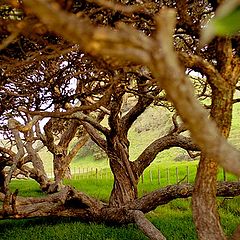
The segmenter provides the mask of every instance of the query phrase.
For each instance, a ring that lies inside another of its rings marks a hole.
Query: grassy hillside
[[[240,149],[240,103],[236,103],[233,108],[232,125],[230,134],[229,138],[229,142],[239,149]]]
[[[149,108],[143,115],[139,117],[130,130],[129,134],[130,148],[130,159],[135,160],[144,149],[154,140],[168,132],[171,127],[171,122],[169,119],[170,113],[166,110],[162,108],[158,109],[154,108]],[[187,154],[186,151],[179,148],[171,148],[173,149],[162,151],[164,152],[159,153],[154,161],[151,165],[157,165],[160,169],[183,164],[174,161],[178,156]],[[107,159],[105,159],[94,161],[92,156],[90,155],[81,158],[77,156],[73,161],[71,165],[72,169],[85,168],[91,168],[95,167],[100,168],[109,167]],[[232,125],[229,141],[231,143],[238,148],[240,148],[240,123],[239,119],[240,113],[240,104],[234,104],[233,116]],[[188,161],[182,161],[191,165],[192,163]],[[197,164],[197,162],[194,163]]]
[[[126,240],[130,239],[137,240],[145,240],[147,239],[134,224],[120,227],[108,226],[101,224],[93,224],[82,223],[79,219],[63,218],[49,218],[37,219],[11,220],[0,220],[0,226],[1,230],[0,235],[0,239],[5,240],[23,240],[32,239],[45,240],[84,239],[93,240],[97,239],[102,240]],[[183,161],[179,162],[173,161],[177,156],[185,151],[175,148],[163,152],[159,154],[151,166],[145,171],[143,179],[140,179],[138,187],[140,196],[157,188],[171,184],[181,180],[186,181],[193,182],[195,176],[197,161]],[[72,180],[65,180],[65,183],[73,186],[77,189],[85,192],[103,201],[107,201],[113,184],[113,178],[110,172],[108,161],[104,159],[96,161],[90,154],[82,158],[76,158],[71,165],[72,169],[76,174]],[[178,199],[170,202],[169,204],[162,206],[147,214],[147,218],[155,224],[169,240],[193,240],[197,239],[191,213],[191,198],[187,199]],[[131,159],[135,159],[148,144],[157,137],[162,135],[167,131],[170,126],[168,122],[165,122],[163,127],[156,130],[139,131],[139,127],[147,125],[150,121],[149,118],[143,116],[139,120],[133,127],[130,132],[131,149],[130,149]],[[227,235],[230,236],[238,224],[240,224],[239,216],[240,212],[239,207],[240,197],[231,198],[218,198],[218,209],[220,213],[223,227]],[[12,191],[18,187],[20,196],[40,196],[45,195],[39,189],[37,183],[32,180],[13,180],[11,184]],[[234,108],[233,122],[230,141],[239,148],[239,133],[240,125],[238,118],[240,111],[240,105]],[[50,154],[43,150],[41,154],[48,169],[51,169],[51,163]],[[148,109],[151,113],[157,115],[150,115],[150,118],[160,117],[159,112],[155,113],[154,109]],[[85,173],[78,175],[78,171],[84,168]],[[220,168],[218,178],[222,179],[222,171]],[[229,180],[236,179],[234,176],[228,175]],[[96,174],[95,168],[103,169]],[[178,179],[176,179],[176,168],[178,168]],[[186,180],[187,168],[189,172],[188,178]],[[94,170],[86,174],[86,170]],[[159,181],[159,170],[161,176]]]

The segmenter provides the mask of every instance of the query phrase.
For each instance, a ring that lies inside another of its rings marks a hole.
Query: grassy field
[[[0,240],[25,240],[29,239],[33,240],[70,239],[103,239],[112,240],[137,239],[135,240],[147,239],[137,228],[134,224],[120,227],[92,223],[90,224],[81,222],[79,219],[63,218],[49,218],[37,219],[11,220],[0,220]],[[184,182],[194,182],[198,161],[184,161],[178,162],[173,160],[178,156],[185,153],[183,150],[176,148],[159,153],[155,160],[146,170],[138,185],[139,196],[158,188],[181,181]],[[71,165],[73,176],[73,180],[66,180],[65,183],[71,185],[84,192],[103,201],[108,201],[109,196],[112,188],[113,180],[109,167],[108,161],[105,159],[94,161],[92,155],[82,157],[76,157]],[[147,216],[162,232],[169,240],[192,240],[197,239],[192,219],[191,210],[191,199],[186,199],[182,200],[178,199],[173,201],[166,205],[158,207],[157,209],[147,214]],[[160,131],[156,130],[139,131],[140,127],[151,124],[149,118],[140,117],[137,123],[133,125],[129,135],[130,143],[130,156],[133,161],[151,141],[164,134],[169,129],[170,124],[162,114],[155,111],[151,107],[148,111],[149,117],[155,120],[158,119],[164,124]],[[224,230],[228,236],[231,234],[236,226],[240,223],[240,196],[233,199],[218,198],[218,206]],[[11,184],[12,190],[19,188],[19,195],[24,196],[40,196],[44,195],[39,189],[38,184],[31,180],[13,180]],[[234,108],[233,120],[231,134],[229,139],[232,144],[240,149],[240,123],[239,119],[240,113],[240,107],[238,103]],[[51,172],[52,166],[51,155],[45,150],[41,152],[41,156],[44,161],[47,172]],[[219,169],[218,179],[222,181],[223,177],[222,169]],[[228,173],[227,178],[230,180],[238,180],[233,176]]]
[[[37,218],[33,219],[13,220],[0,220],[0,240],[30,240],[73,239],[87,239],[91,240],[95,239],[122,240],[134,239],[139,240],[147,239],[137,228],[134,224],[119,227],[113,226],[107,226],[102,224],[84,223],[75,218]],[[148,219],[152,221],[162,232],[168,240],[192,240],[197,239],[191,213],[191,199],[177,199],[163,206],[160,206],[153,211],[147,214]],[[66,183],[75,186],[75,188],[86,192],[90,195],[107,202],[112,184],[111,179],[99,179],[97,182],[95,178],[88,177],[80,179],[66,181]],[[239,216],[240,212],[239,203],[240,205],[240,197],[236,197],[232,199],[218,198],[218,206],[224,230],[229,236],[240,222]],[[11,184],[12,189],[19,189],[19,195],[24,196],[40,196],[44,195],[39,189],[37,184],[31,180],[14,180]],[[145,192],[151,191],[151,184],[146,179],[145,186]]]

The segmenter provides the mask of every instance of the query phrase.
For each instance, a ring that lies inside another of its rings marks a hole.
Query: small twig
[[[177,186],[178,185],[184,181],[187,177],[187,175],[185,175],[182,179],[177,182]]]

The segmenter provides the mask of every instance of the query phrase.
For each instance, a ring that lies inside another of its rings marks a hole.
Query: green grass
[[[137,239],[135,240],[147,239],[133,224],[126,226],[119,227],[107,226],[102,224],[84,223],[78,219],[66,218],[38,218],[34,219],[10,220],[0,220],[0,240],[25,240],[29,239],[33,240],[70,239],[105,239],[112,240]],[[177,147],[172,149],[161,152],[150,166],[145,171],[143,177],[143,183],[141,178],[138,185],[139,195],[140,196],[148,192],[182,180],[186,183],[187,165],[189,170],[188,182],[194,182],[198,161],[192,161],[174,162],[173,159],[180,154],[186,153]],[[103,201],[108,201],[110,193],[112,188],[113,180],[109,167],[109,163],[106,159],[94,161],[92,156],[87,156],[83,158],[75,158],[71,164],[71,169],[74,175],[72,180],[65,180],[65,183],[71,185],[80,190]],[[197,239],[191,213],[191,199],[177,199],[148,213],[147,216],[162,232],[168,240],[193,240]],[[151,108],[149,111],[151,118],[157,118],[166,125],[159,131],[151,131],[136,132],[140,125],[146,125],[149,121],[149,117],[143,116],[139,119],[139,123],[134,124],[129,134],[130,146],[130,159],[135,160],[138,156],[152,141],[166,132],[169,127],[169,123],[157,113],[157,115]],[[240,196],[233,199],[218,198],[218,206],[224,231],[229,236],[240,222],[239,218],[240,214]],[[13,180],[10,186],[13,191],[18,187],[20,196],[31,196],[36,197],[45,195],[40,190],[38,184],[31,180]],[[240,123],[239,119],[240,113],[240,104],[236,104],[234,107],[232,127],[229,141],[240,149]],[[41,155],[48,173],[52,168],[51,154],[43,149]],[[227,173],[227,180],[236,180],[235,176]],[[222,181],[223,177],[222,169],[219,169],[218,179]],[[176,167],[178,167],[178,179],[176,176]],[[99,171],[96,177],[96,167]],[[161,176],[159,181],[159,171]],[[167,176],[169,171],[169,179]]]
[[[93,240],[97,239],[101,240],[109,240],[118,239],[127,240],[131,239],[136,240],[141,240],[148,239],[133,225],[122,227],[118,227],[108,226],[101,224],[91,224],[83,223],[77,219],[65,218],[44,218],[40,219],[35,219],[11,220],[0,220],[0,226],[1,230],[0,235],[1,240],[64,240],[86,240],[84,239]]]
[[[18,220],[0,220],[0,240],[25,240],[29,239],[33,240],[70,239],[107,239],[111,240],[138,239],[140,240],[147,239],[133,223],[127,226],[107,226],[102,224],[88,223],[83,223],[80,219],[74,218],[49,218],[22,219]],[[168,240],[193,240],[197,239],[191,213],[191,198],[187,199],[177,199],[165,205],[159,207],[153,211],[147,214],[147,218],[157,227],[158,227]],[[218,206],[224,230],[229,237],[240,222],[239,216],[240,212],[239,203],[240,205],[240,196],[233,198],[218,198]],[[112,184],[111,179],[102,179],[97,181],[91,177],[74,180],[67,180],[66,183],[73,185],[78,189],[98,198],[104,201],[108,199]],[[39,190],[35,182],[30,180],[14,180],[11,184],[12,189],[18,188],[20,190],[19,195],[26,196],[39,196],[43,195]],[[25,187],[27,184],[28,188]]]
[[[10,184],[10,189],[11,191],[15,191],[17,188],[19,191],[18,195],[25,197],[31,196],[32,197],[37,197],[46,195],[41,191],[38,183],[34,180],[28,179],[30,180],[12,180]]]
[[[198,161],[193,161],[189,162],[185,161],[183,162],[164,162],[156,164],[151,164],[144,172],[143,176],[140,177],[138,186],[139,194],[140,196],[147,192],[172,184],[181,183],[187,182],[194,183],[196,173],[197,169]],[[73,180],[64,182],[70,183],[74,186],[83,191],[89,192],[92,187],[94,189],[90,192],[94,194],[94,198],[103,195],[97,191],[101,186],[105,186],[110,193],[112,187],[113,181],[113,176],[109,168],[97,169],[97,173],[95,168],[89,168],[88,174],[85,167],[85,173],[82,172],[83,169],[79,169],[73,176]],[[238,179],[236,176],[226,173],[226,179],[229,181],[237,181]],[[219,181],[223,181],[223,170],[219,167],[218,178]],[[188,177],[186,176],[188,172]]]

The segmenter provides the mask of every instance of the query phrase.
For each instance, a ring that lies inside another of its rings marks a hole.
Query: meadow
[[[80,222],[82,220],[75,218],[42,218],[11,220],[0,220],[0,239],[3,240],[58,240],[85,239],[94,240],[98,239],[117,240],[140,240],[147,239],[136,226],[132,224],[125,226],[112,226],[101,224]],[[197,169],[198,159],[191,161],[175,161],[178,156],[186,154],[183,150],[176,148],[159,153],[155,160],[145,171],[143,176],[140,180],[138,186],[139,197],[155,189],[180,182],[189,182],[193,183]],[[86,193],[103,201],[107,202],[112,188],[113,180],[107,159],[94,160],[90,154],[82,157],[79,154],[73,161],[71,165],[71,169],[73,176],[71,180],[65,180],[65,184],[69,184]],[[187,199],[177,199],[165,205],[159,207],[146,215],[161,231],[165,235],[168,240],[193,240],[197,239],[191,213],[191,198]],[[143,149],[154,139],[162,135],[168,131],[170,124],[167,119],[163,114],[157,115],[156,111],[150,108],[148,113],[153,120],[159,119],[164,122],[160,131],[147,130],[139,131],[140,127],[150,124],[149,128],[152,128],[149,118],[141,117],[131,130],[129,135],[130,143],[130,156],[132,160],[136,159]],[[229,236],[240,222],[240,197],[233,198],[218,198],[217,201],[223,227],[225,232]],[[45,195],[40,190],[38,184],[32,180],[13,180],[11,183],[11,190],[19,189],[19,195],[24,196],[32,196],[36,197]],[[238,119],[240,115],[240,108],[237,104],[234,109],[232,129],[229,141],[238,148],[240,147],[240,136],[239,132],[240,126]],[[41,155],[44,160],[47,171],[51,172],[51,157],[47,151],[43,151]],[[228,180],[238,181],[238,179],[230,174],[226,174]],[[223,180],[223,172],[220,167],[218,176],[218,180]]]
[[[33,240],[70,239],[109,239],[107,240],[128,239],[139,240],[147,239],[134,224],[123,226],[108,226],[103,224],[89,223],[85,223],[76,218],[56,218],[51,217],[47,218],[22,219],[18,220],[0,220],[0,240],[25,240],[29,239]],[[192,240],[197,239],[191,213],[191,198],[187,199],[177,199],[165,205],[160,206],[153,211],[147,214],[147,218],[155,224],[169,240]],[[73,180],[66,180],[65,183],[73,186],[77,189],[84,191],[90,195],[107,202],[112,185],[112,178],[97,179],[90,176]],[[235,228],[240,222],[239,216],[240,212],[239,203],[240,205],[240,196],[233,198],[218,198],[218,206],[224,230],[228,236],[233,232]],[[37,183],[31,180],[13,180],[11,184],[12,191],[18,187],[20,196],[41,196],[45,195],[39,189]],[[144,183],[139,183],[139,194],[146,193],[157,187],[157,183],[151,183],[147,178]]]

